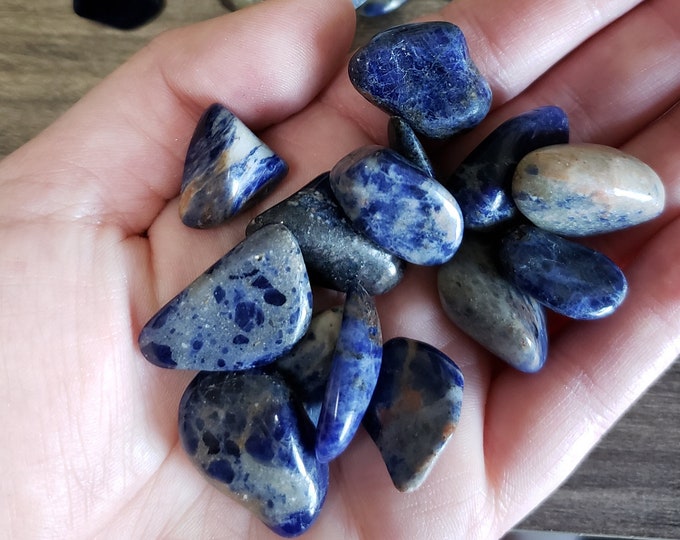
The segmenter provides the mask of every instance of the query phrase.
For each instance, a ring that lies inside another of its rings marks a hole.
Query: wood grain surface
[[[218,0],[168,1],[167,9],[155,21],[135,31],[125,32],[107,28],[76,17],[67,0],[0,0],[0,159],[36,134],[80,98],[83,94],[161,31],[224,14],[226,10]],[[680,365],[678,361],[605,437],[569,480],[521,524],[521,528],[680,539],[680,380]],[[444,0],[411,0],[406,6],[394,14],[376,19],[361,19],[355,43],[361,43],[378,30],[404,21],[442,5]]]

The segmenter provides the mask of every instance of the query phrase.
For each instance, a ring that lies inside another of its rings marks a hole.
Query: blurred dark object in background
[[[118,29],[129,30],[142,26],[160,14],[165,5],[165,0],[74,0],[73,5],[75,13],[80,16]]]

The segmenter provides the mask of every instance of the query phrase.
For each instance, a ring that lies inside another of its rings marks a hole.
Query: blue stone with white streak
[[[500,257],[507,275],[516,286],[552,310],[571,318],[585,320],[598,319],[612,314],[624,300],[627,292],[627,282],[623,273],[615,263],[603,254],[554,234],[529,225],[522,225],[504,237],[501,247]]]
[[[330,183],[336,198],[355,228],[388,251],[409,262],[420,265],[440,265],[453,257],[462,239],[463,220],[459,206],[452,195],[444,187],[393,150],[377,146],[367,146],[354,151],[338,162],[331,172]]]
[[[412,491],[422,484],[457,427],[461,413],[464,383],[463,373],[447,355],[430,345],[413,339],[398,337],[385,342],[383,349],[383,361],[378,382],[368,409],[364,417],[363,425],[378,447],[394,484],[401,491]]]
[[[407,0],[354,0],[355,8],[357,7],[357,2],[361,8],[357,10],[361,16],[368,17],[375,17],[387,14],[397,9],[407,2]]]
[[[314,428],[301,406],[280,376],[256,370],[243,372],[200,372],[189,385],[182,397],[179,408],[179,436],[183,447],[192,462],[211,482],[216,488],[251,511],[277,534],[288,537],[297,536],[309,528],[319,514],[327,493],[329,477],[328,465],[317,462],[314,451]]]
[[[389,29],[374,36],[371,41],[356,52],[350,60],[348,69],[351,82],[366,99],[389,114],[403,117],[417,132],[432,138],[445,138],[479,124],[489,111],[492,98],[491,88],[470,57],[466,41],[461,29],[448,22],[437,21],[401,25]]]
[[[347,292],[339,336],[333,355],[332,363],[317,427],[316,450],[317,459],[321,462],[328,462],[340,455],[349,444],[357,431],[370,400],[378,378],[382,355],[382,334],[374,301],[361,285],[358,284]]]
[[[258,196],[267,193],[288,171],[286,163],[257,137],[227,108],[219,104],[213,104],[203,114],[196,127],[187,152],[180,192],[179,210],[182,221],[185,225],[196,228],[207,228],[219,225],[238,213]]]
[[[388,132],[389,146],[413,164],[430,176],[434,178],[435,174],[432,164],[421,142],[412,127],[403,119],[396,116],[391,116],[388,122]]]
[[[505,121],[481,142],[453,173],[446,184],[460,205],[464,218],[465,227],[474,230],[488,229],[516,217],[518,212],[512,197],[512,181],[516,166],[526,154],[541,147],[569,142],[569,125],[567,116],[561,108],[554,106],[545,106],[527,112]]]
[[[149,362],[165,368],[213,371],[247,369],[269,363],[292,348],[304,335],[310,322],[312,310],[312,293],[301,252],[293,235],[282,225],[271,225],[246,238],[157,312],[142,329],[138,340],[141,351]]]

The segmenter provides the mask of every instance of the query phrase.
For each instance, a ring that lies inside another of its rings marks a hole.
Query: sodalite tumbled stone
[[[503,240],[500,252],[501,261],[509,278],[522,290],[549,308],[568,317],[579,319],[598,319],[612,314],[625,298],[627,290],[627,282],[624,275],[614,262],[603,254],[554,234],[529,225],[523,225],[507,235]]]
[[[548,340],[545,314],[542,306],[530,296],[521,291],[502,275],[497,257],[498,245],[495,241],[468,233],[455,257],[438,270],[438,288],[442,307],[449,318],[459,328],[492,353],[520,371],[532,373],[542,368],[547,358]]]
[[[324,173],[296,193],[253,219],[247,227],[246,233],[250,234],[268,224],[280,223],[290,229],[300,245],[312,283],[345,292],[351,284],[360,281],[371,295],[382,294],[397,285],[404,275],[404,262],[356,231],[337,203],[328,183],[328,173]]]
[[[512,180],[517,164],[526,154],[541,147],[569,142],[569,125],[567,117],[563,110],[554,106],[544,106],[505,121],[483,140],[452,174],[446,185],[460,205],[466,228],[476,230],[488,229],[511,219],[517,215],[517,209],[512,198]]]
[[[217,488],[253,512],[276,533],[283,536],[296,536],[307,530],[319,513],[326,496],[329,476],[328,466],[317,461],[314,452],[314,428],[299,404],[279,376],[253,370],[244,372],[212,373],[203,371],[197,375],[185,391],[179,406],[179,434],[182,445],[193,463]]]
[[[403,119],[396,116],[391,116],[388,122],[388,132],[389,146],[417,167],[424,171],[425,173],[434,178],[435,174],[431,162],[424,149],[417,135],[409,124]]]
[[[418,132],[433,138],[444,138],[477,125],[486,115],[490,108],[492,95],[490,87],[470,58],[468,48],[462,32],[456,25],[442,21],[400,25],[375,35],[372,40],[353,55],[349,63],[349,77],[356,89],[368,100],[388,113],[402,117]]]
[[[332,363],[317,427],[316,454],[318,461],[327,462],[335,458],[349,445],[359,426],[372,395],[378,378],[382,356],[382,335],[377,311],[372,298],[361,285],[358,284],[347,292],[339,336],[333,355]]]
[[[464,382],[463,374],[456,364],[442,352],[427,344],[408,338],[394,338],[385,343],[383,349],[383,360],[378,383],[363,421],[366,430],[378,446],[393,482],[399,491],[411,491],[420,486],[433,466],[435,461],[456,429],[461,412]]]
[[[559,234],[570,236],[580,236],[609,232],[632,226],[654,218],[662,212],[665,201],[664,187],[658,175],[645,163],[614,148],[599,145],[582,143],[541,148],[525,156],[518,165],[513,181],[512,190],[514,199],[521,212],[538,227]]]
[[[140,350],[148,360],[159,367],[210,371],[247,369],[271,362],[292,348],[306,332],[312,314],[312,293],[302,255],[293,235],[282,225],[270,225],[245,239],[163,307],[143,328],[139,337]]]
[[[206,228],[219,225],[241,210],[258,195],[263,194],[285,175],[288,170],[286,163],[249,130],[231,111],[219,104],[213,104],[204,113],[198,123],[187,151],[182,182],[179,206],[180,216],[184,224],[197,228]]]
[[[405,4],[407,0],[353,0],[356,8],[358,1],[360,8],[358,11],[359,14],[366,17],[374,17],[384,15],[393,11]]]
[[[462,239],[463,221],[459,206],[451,194],[440,184],[392,150],[378,146],[367,146],[354,151],[339,161],[332,170],[330,178],[331,187],[340,205],[357,230],[361,232],[388,251],[409,262],[421,265],[437,265],[447,261],[454,255]]]

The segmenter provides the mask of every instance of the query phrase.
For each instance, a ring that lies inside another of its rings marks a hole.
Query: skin
[[[355,20],[350,2],[319,0],[269,0],[262,4],[191,27],[163,34],[93,90],[57,122],[0,164],[0,411],[4,440],[0,448],[0,528],[12,537],[101,538],[269,538],[274,536],[258,521],[213,488],[193,469],[177,442],[177,403],[192,374],[161,370],[144,361],[135,342],[141,326],[164,303],[243,237],[246,222],[256,213],[288,195],[361,144],[386,142],[387,117],[353,91],[344,70]],[[438,304],[433,270],[410,268],[402,285],[378,300],[385,340],[398,335],[416,337],[446,351],[459,365],[467,378],[460,426],[422,489],[401,495],[392,486],[375,448],[363,431],[334,465],[327,504],[306,538],[496,538],[522,518],[564,480],[601,436],[677,357],[680,350],[680,243],[680,147],[680,77],[678,73],[680,4],[674,0],[457,0],[431,18],[455,21],[466,33],[474,59],[494,90],[494,109],[486,121],[439,156],[439,169],[448,171],[502,120],[539,105],[559,104],[571,117],[573,139],[617,146],[653,166],[667,187],[667,205],[662,217],[633,230],[588,241],[625,267],[631,295],[614,316],[598,321],[553,324],[549,359],[542,372],[528,376],[507,368],[454,328]],[[266,201],[219,229],[191,231],[178,220],[178,196],[184,152],[200,112],[215,100],[227,104],[290,164],[290,175]]]

